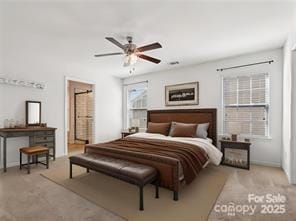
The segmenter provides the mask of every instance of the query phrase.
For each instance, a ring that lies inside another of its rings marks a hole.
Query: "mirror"
[[[26,101],[26,125],[29,126],[36,126],[41,124],[41,102],[37,101]]]

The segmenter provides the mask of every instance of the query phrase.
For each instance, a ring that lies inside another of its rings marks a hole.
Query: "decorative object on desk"
[[[246,142],[250,142],[250,138],[245,138],[244,141]]]
[[[5,118],[3,127],[7,129],[10,128],[8,129],[13,128],[25,128],[25,127],[24,123],[22,123],[23,121],[16,120],[12,119],[6,119]]]
[[[23,119],[21,121],[17,120],[16,119],[15,127],[13,128],[23,129],[21,128],[26,128],[26,126]]]
[[[5,119],[4,122],[4,128],[9,128],[10,127],[10,123],[9,119]]]
[[[43,89],[45,88],[45,84],[37,82],[31,81],[20,80],[12,79],[1,77],[0,78],[0,84],[4,84],[16,86],[29,87],[39,89]]]
[[[132,127],[128,129],[130,133],[135,133],[139,132],[139,127]]]
[[[199,82],[191,82],[193,83],[189,83],[172,85],[165,86],[165,102],[166,106],[171,106],[190,105],[198,105],[199,103]]]
[[[43,127],[47,127],[47,123],[41,123],[40,126]]]
[[[231,140],[231,138],[226,136],[225,136],[221,138],[223,139],[221,140],[227,140],[225,141],[230,140]]]
[[[15,121],[12,119],[10,119],[9,122],[9,128],[14,128],[15,126]]]
[[[232,142],[233,141],[237,141],[237,134],[232,134],[231,137]]]
[[[228,125],[228,131],[231,135],[231,139],[232,141],[236,141],[238,140],[238,136],[241,132],[241,125],[237,122],[229,122]]]
[[[23,119],[19,125],[19,128],[26,128],[26,125],[24,120]]]
[[[140,119],[136,118],[137,119],[131,119],[131,123],[130,124],[131,128],[135,128],[140,126]]]
[[[39,101],[26,101],[26,125],[29,126],[40,126],[41,120],[41,102]]]
[[[123,138],[132,134],[136,133],[136,131],[132,131],[129,129],[127,130],[123,130],[121,133],[121,137]]]

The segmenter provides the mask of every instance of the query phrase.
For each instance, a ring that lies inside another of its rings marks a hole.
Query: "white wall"
[[[291,60],[291,47],[292,42],[290,37],[285,44],[283,52],[283,123],[282,128],[283,126],[282,147],[283,147],[282,154],[282,165],[285,172],[287,176],[289,181],[291,181],[291,138],[292,130],[291,132],[292,109],[292,105],[291,101],[292,97],[292,83]]]
[[[124,79],[124,83],[130,83],[139,81],[148,80],[148,109],[178,108],[178,107],[165,107],[165,101],[164,86],[172,84],[183,83],[195,81],[199,81],[200,91],[199,105],[195,106],[189,106],[191,108],[218,108],[218,133],[221,134],[222,130],[222,114],[221,110],[222,102],[222,75],[250,73],[270,73],[271,94],[270,99],[271,106],[270,111],[270,139],[252,139],[251,157],[251,161],[255,163],[267,165],[277,166],[281,165],[282,113],[282,49],[274,50],[251,54],[202,64],[178,68],[173,70],[159,72],[136,76]],[[268,60],[272,59],[276,62],[269,64],[246,67],[247,68],[234,69],[221,72],[215,70],[219,68]],[[184,106],[179,108],[189,108]]]
[[[1,110],[0,121],[2,127],[4,119],[9,118],[25,121],[25,100],[36,100],[42,102],[42,122],[46,122],[49,126],[57,128],[56,135],[56,150],[57,156],[61,156],[65,154],[65,135],[65,119],[64,102],[66,101],[64,97],[64,75],[58,72],[64,72],[67,76],[67,71],[62,69],[60,66],[56,66],[50,70],[47,68],[40,66],[37,69],[43,70],[41,76],[40,72],[30,72],[27,74],[27,68],[18,63],[19,69],[12,66],[6,66],[5,73],[26,73],[19,75],[12,76],[15,78],[36,80],[46,83],[46,89],[42,90],[4,85],[0,85],[0,89],[4,96],[0,97]],[[95,138],[95,142],[104,141],[120,137],[122,116],[121,105],[122,98],[121,89],[121,80],[113,77],[95,78],[90,74],[86,75],[82,72],[78,74],[71,74],[71,76],[81,78],[83,75],[85,80],[90,80],[95,83]],[[18,148],[28,145],[28,138],[8,138],[8,165],[15,165],[18,160]],[[105,94],[108,90],[108,95]]]
[[[295,91],[296,83],[296,28],[296,10],[295,8],[294,21],[294,26],[292,26],[291,31],[285,43],[283,53],[283,90],[283,141],[282,139],[283,147],[282,159],[283,163],[283,168],[290,182],[296,184],[296,128],[296,89]],[[294,52],[291,51],[294,49]]]
[[[291,177],[290,182],[294,184],[296,184],[296,87],[295,89],[296,85],[296,37],[294,40],[294,46],[292,54],[292,74],[293,78],[292,100],[292,125],[291,132],[292,130],[291,139],[291,164],[290,162],[291,168]]]
[[[120,133],[122,126],[122,80],[111,76],[105,75],[101,72],[99,67],[83,64],[69,58],[65,52],[71,50],[71,44],[67,44],[68,39],[63,36],[44,35],[42,31],[34,33],[27,32],[23,29],[19,30],[16,25],[9,25],[13,18],[5,19],[4,26],[4,30],[1,34],[3,40],[1,45],[3,56],[0,75],[8,78],[24,80],[31,80],[45,83],[47,87],[43,90],[5,85],[0,85],[0,127],[2,127],[4,119],[8,118],[12,118],[16,120],[25,120],[25,100],[36,100],[42,102],[42,122],[46,122],[49,126],[57,128],[56,135],[56,150],[57,156],[61,156],[65,154],[65,112],[64,107],[65,101],[65,76],[68,76],[95,83],[95,133],[94,142],[105,141],[120,137]],[[13,138],[8,140],[8,165],[15,165],[18,161],[18,148],[28,145],[28,138]],[[19,17],[12,17],[16,19]]]
[[[296,88],[295,90],[296,84],[296,3],[294,3],[294,19],[293,19],[291,35],[290,35],[292,43],[292,57],[291,55],[292,61],[291,59],[292,65],[293,87],[292,96],[292,114],[293,112],[292,121],[292,137],[291,156],[291,169],[292,167],[291,176],[291,183],[296,184]]]

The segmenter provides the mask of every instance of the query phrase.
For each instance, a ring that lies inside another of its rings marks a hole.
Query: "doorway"
[[[68,121],[67,130],[67,142],[68,154],[83,153],[85,144],[93,143],[93,108],[94,104],[93,93],[93,85],[81,82],[70,80],[68,80],[68,100],[67,98],[68,103],[67,108],[68,106],[67,115],[68,116],[67,123]]]

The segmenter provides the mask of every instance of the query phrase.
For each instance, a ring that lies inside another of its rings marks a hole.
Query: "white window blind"
[[[128,86],[127,91],[127,126],[129,127],[133,127],[146,128],[147,120],[147,83],[138,83],[140,84],[136,84]]]
[[[255,74],[255,75],[232,77],[227,77],[223,78],[223,94],[224,116],[224,132],[229,134],[234,133],[241,134],[249,136],[268,136],[269,134],[268,126],[269,96],[269,78],[268,74]]]

